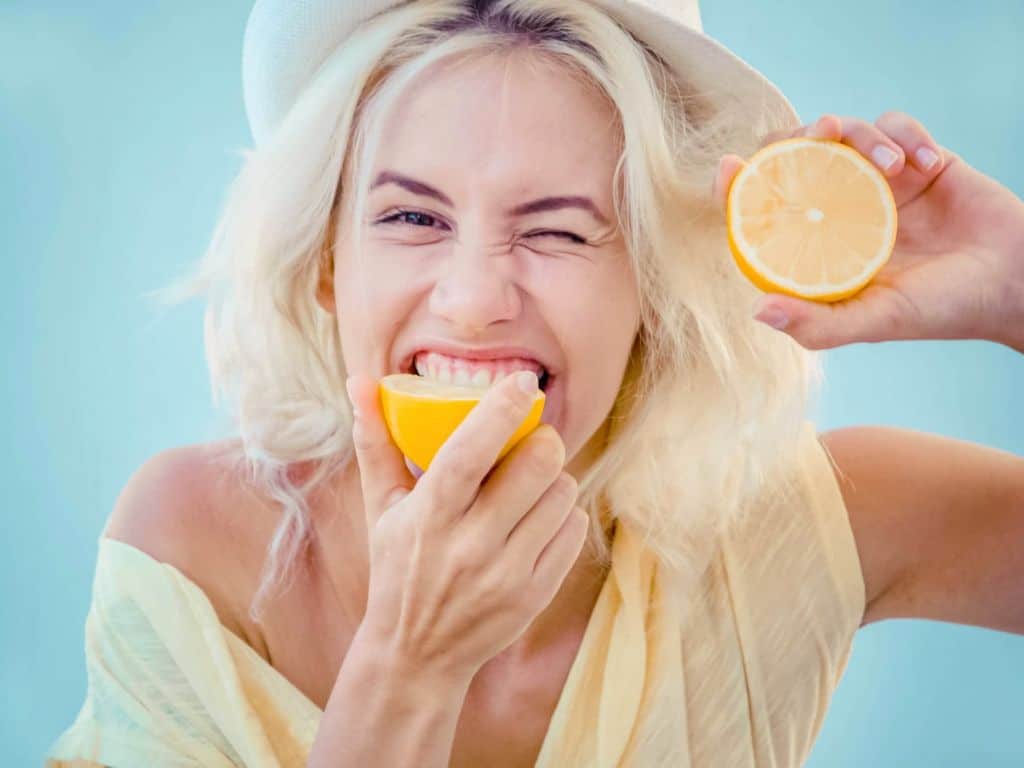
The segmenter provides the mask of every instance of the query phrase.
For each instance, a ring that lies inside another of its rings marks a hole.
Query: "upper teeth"
[[[414,359],[415,370],[419,375],[452,384],[486,387],[512,373],[522,370],[532,370],[540,377],[544,374],[544,368],[534,361],[520,358],[507,358],[495,360],[472,360],[444,355],[436,352],[418,353]]]

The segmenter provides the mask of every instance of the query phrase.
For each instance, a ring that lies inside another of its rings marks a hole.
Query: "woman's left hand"
[[[873,161],[888,179],[898,208],[898,232],[891,258],[860,293],[836,303],[818,303],[773,292],[760,297],[756,318],[781,328],[807,349],[824,349],[851,343],[907,339],[986,339],[1002,343],[1024,352],[1024,202],[1004,186],[968,165],[961,157],[937,144],[919,122],[902,112],[887,112],[873,124],[858,119],[829,115],[793,131],[770,134],[762,144],[802,136],[840,140]],[[724,212],[728,187],[745,161],[735,154],[721,158],[712,193]],[[879,148],[895,153],[895,161],[886,169]],[[786,319],[781,327],[771,322],[773,313]],[[922,152],[933,152],[933,166]]]

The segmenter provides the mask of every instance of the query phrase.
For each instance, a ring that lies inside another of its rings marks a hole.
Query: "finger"
[[[405,458],[393,441],[383,418],[379,397],[378,382],[374,379],[362,376],[350,376],[346,384],[355,415],[352,436],[358,466],[367,521],[369,531],[376,524],[383,512],[409,493],[415,486],[416,481],[405,464]]]
[[[799,135],[805,137],[822,139],[839,140],[843,134],[843,121],[841,117],[830,114],[820,116],[817,121],[804,127]]]
[[[462,516],[474,500],[485,477],[494,465],[501,450],[526,417],[535,398],[541,396],[537,387],[537,375],[531,371],[522,371],[505,377],[493,385],[472,409],[441,447],[418,483],[432,503],[435,519],[441,522],[450,522]],[[523,391],[520,381],[528,382],[531,391]]]
[[[878,297],[871,301],[855,297],[842,301],[829,303],[809,301],[780,294],[767,294],[760,298],[755,311],[755,319],[786,333],[807,349],[815,350],[828,349],[851,343],[917,338],[910,330],[912,326],[911,319],[903,316],[897,305]]]
[[[544,423],[521,441],[494,469],[481,487],[479,494],[467,514],[467,519],[476,518],[484,531],[481,535],[496,547],[504,544],[510,533],[543,495],[556,485],[563,490],[570,486],[575,497],[575,478],[561,471],[565,460],[565,446],[556,430]]]
[[[728,192],[732,182],[738,172],[744,165],[743,159],[736,154],[727,154],[720,159],[719,164],[712,188],[712,194],[716,204],[723,213],[726,212]]]
[[[937,174],[943,168],[942,149],[920,122],[903,112],[889,111],[880,116],[874,125],[888,137],[901,147],[905,155],[918,171],[929,176]]]
[[[841,117],[841,135],[838,140],[856,150],[870,161],[888,178],[896,176],[905,168],[906,158],[903,148],[875,125],[861,119],[852,117]]]
[[[589,516],[579,507],[574,507],[566,517],[558,531],[541,553],[535,564],[533,574],[533,588],[539,601],[546,605],[554,596],[582,551],[589,525]]]
[[[904,148],[879,127],[859,118],[826,114],[813,123],[802,126],[796,130],[774,132],[765,137],[762,145],[787,138],[805,137],[839,141],[853,148],[873,162],[887,178],[895,177],[901,173],[906,163],[906,154]]]
[[[578,485],[573,476],[564,472],[551,484],[511,530],[502,542],[505,551],[513,563],[527,563],[533,566],[539,557],[542,550],[554,536],[576,503],[578,496]]]
[[[835,115],[827,114],[820,117],[812,123],[802,125],[795,129],[784,129],[771,132],[762,137],[760,146],[764,147],[769,144],[787,139],[804,137],[813,138],[838,140],[842,135],[842,119]]]

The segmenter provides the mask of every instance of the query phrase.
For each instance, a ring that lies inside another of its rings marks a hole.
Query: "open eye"
[[[399,210],[394,213],[379,220],[377,223],[381,224],[396,223],[408,224],[414,227],[424,227],[431,228],[431,224],[417,224],[407,221],[399,221],[399,219],[406,216],[413,217],[417,217],[421,220],[427,220],[435,223],[437,219],[431,215],[416,211],[408,210]]]

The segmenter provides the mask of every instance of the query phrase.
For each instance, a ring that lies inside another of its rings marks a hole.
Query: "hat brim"
[[[268,138],[294,104],[301,90],[342,40],[362,22],[402,2],[398,0],[361,0],[355,3],[336,0],[257,0],[249,16],[243,42],[243,91],[246,113],[254,141],[258,146]],[[765,120],[764,131],[801,124],[795,109],[777,87],[760,72],[704,32],[662,14],[641,0],[587,0],[621,23],[654,51],[701,96],[718,103],[732,102],[745,113]],[[699,26],[699,17],[689,21]]]

